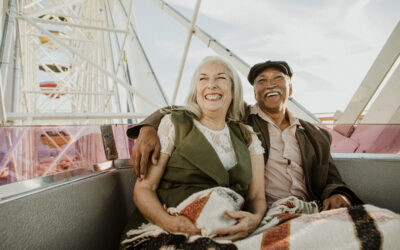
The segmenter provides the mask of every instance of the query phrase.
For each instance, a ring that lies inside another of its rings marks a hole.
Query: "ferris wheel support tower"
[[[152,69],[138,38],[133,13],[133,1],[116,1],[112,0],[96,1],[56,1],[8,0],[2,12],[4,32],[1,42],[1,65],[2,87],[1,91],[2,117],[3,122],[12,121],[16,124],[36,124],[46,122],[50,124],[64,124],[73,122],[77,124],[115,122],[125,119],[139,118],[158,108],[169,104]]]

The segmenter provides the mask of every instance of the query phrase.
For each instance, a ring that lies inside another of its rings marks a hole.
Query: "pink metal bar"
[[[332,136],[332,140],[331,151],[339,153],[366,153],[389,154],[400,154],[400,124],[393,124],[389,125],[383,124],[363,124],[355,125],[348,137],[344,136],[335,130],[337,126],[342,126],[340,125],[324,125],[319,126],[328,129]]]
[[[110,168],[113,164],[106,159],[100,125],[91,125],[87,126],[42,126],[20,127],[0,127],[0,185],[79,168],[86,168],[88,172]],[[328,129],[332,136],[332,142],[331,151],[339,153],[367,153],[400,154],[400,125],[356,125],[348,138],[335,131],[333,125],[322,124],[318,126]],[[112,125],[114,137],[119,159],[125,159],[129,158],[134,141],[126,137],[126,131],[131,125]]]
[[[105,157],[103,142],[101,132],[99,126],[34,126],[30,127],[0,127],[0,185],[66,171],[79,168],[86,169],[90,172],[97,169],[102,170],[112,166]]]

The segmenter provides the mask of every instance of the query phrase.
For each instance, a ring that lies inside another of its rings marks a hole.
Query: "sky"
[[[286,60],[293,69],[293,97],[302,105],[313,113],[343,111],[363,79],[394,28],[400,20],[400,0],[304,0],[300,1],[288,0],[202,0],[197,25],[208,33],[250,65],[268,60]],[[146,0],[134,0],[134,13],[141,42],[160,83],[170,101],[172,98],[188,34],[187,30],[152,1]],[[187,94],[191,77],[201,58],[216,54],[197,38],[193,36],[178,94],[176,104],[182,104]],[[170,0],[165,1],[191,20],[196,0]],[[245,76],[241,76],[244,89],[244,98],[249,103],[255,103],[253,90]]]

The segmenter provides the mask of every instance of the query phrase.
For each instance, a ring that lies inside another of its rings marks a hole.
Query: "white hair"
[[[221,63],[225,66],[228,71],[228,74],[232,82],[232,101],[228,109],[226,116],[226,120],[232,120],[237,121],[242,119],[244,115],[244,109],[243,92],[242,88],[241,81],[236,71],[230,63],[224,59],[218,56],[209,56],[205,57],[197,67],[193,75],[191,82],[189,93],[186,99],[184,108],[195,116],[196,119],[202,119],[202,113],[200,108],[197,102],[197,87],[196,89],[197,82],[197,78],[201,66],[208,62],[217,62]]]

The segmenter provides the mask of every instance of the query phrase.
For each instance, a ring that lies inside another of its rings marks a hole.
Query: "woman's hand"
[[[249,186],[246,199],[246,205],[247,211],[231,211],[233,212],[226,211],[225,214],[230,217],[237,220],[237,224],[232,226],[220,229],[215,230],[214,233],[220,235],[215,238],[217,240],[230,240],[235,241],[246,237],[256,229],[263,217],[267,208],[265,199],[264,180],[264,161],[262,153],[261,155],[251,155],[252,169],[252,180]]]
[[[231,218],[235,219],[239,222],[232,226],[220,229],[215,230],[214,233],[220,235],[222,235],[213,239],[220,240],[228,240],[235,241],[244,238],[254,231],[257,227],[261,220],[261,216],[257,215],[244,211],[235,211],[231,212],[227,211],[224,213]]]
[[[171,233],[180,233],[197,234],[201,233],[201,230],[196,227],[191,220],[184,216],[179,215],[181,216],[171,216],[167,219],[162,227],[166,230]]]

